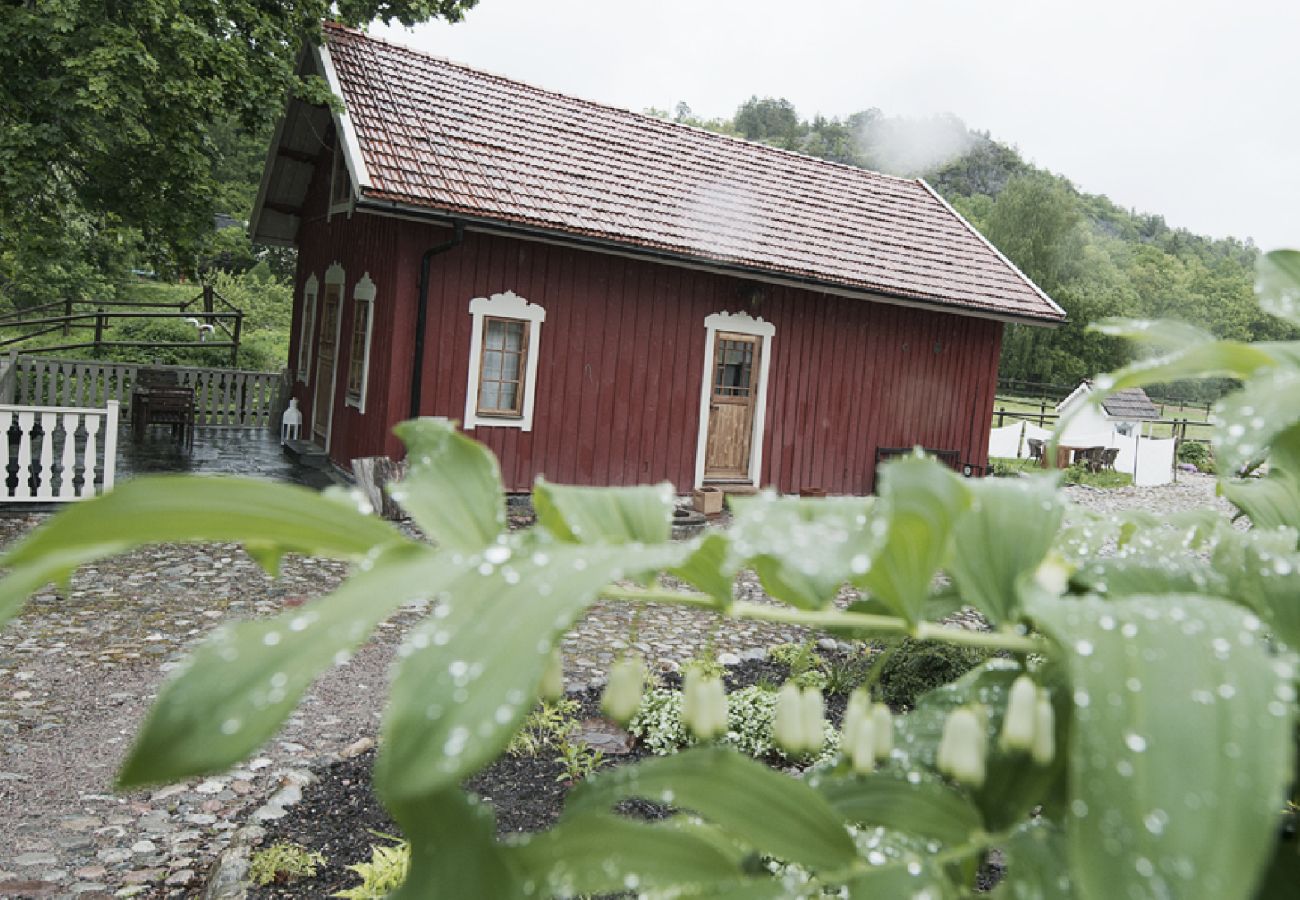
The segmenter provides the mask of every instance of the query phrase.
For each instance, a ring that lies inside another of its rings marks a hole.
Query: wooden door
[[[341,284],[326,284],[320,319],[314,391],[313,416],[313,434],[319,444],[327,449],[332,415],[338,334],[339,309],[341,296]]]
[[[715,339],[704,471],[705,480],[747,480],[751,479],[750,465],[761,358],[762,337],[724,332],[718,332]]]

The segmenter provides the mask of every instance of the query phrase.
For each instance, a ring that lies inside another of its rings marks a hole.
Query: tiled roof
[[[1159,410],[1141,388],[1127,388],[1115,392],[1102,401],[1102,406],[1108,416],[1127,421],[1160,419]]]
[[[550,92],[331,25],[326,27],[328,47],[369,178],[361,199],[387,201],[607,243],[648,249],[689,261],[712,261],[819,284],[1017,318],[1060,321],[1065,314],[921,181],[887,176],[753,143]]]

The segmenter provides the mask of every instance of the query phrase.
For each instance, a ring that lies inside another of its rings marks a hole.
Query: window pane
[[[502,370],[502,379],[508,381],[518,381],[520,377],[520,371],[521,355],[508,353],[504,355]]]
[[[514,322],[512,323],[502,323],[505,327],[504,342],[505,349],[517,352],[521,351],[523,346],[523,333],[524,323],[520,322]]]
[[[483,362],[483,380],[500,380],[502,371],[502,353],[498,350],[489,350],[484,353]]]
[[[480,393],[479,405],[481,409],[494,410],[500,408],[499,402],[500,386],[499,382],[489,381],[485,381],[481,384]]]
[[[489,319],[486,324],[485,347],[489,349],[494,349],[499,350],[503,348],[505,340],[506,324],[499,320]]]
[[[502,383],[500,387],[500,409],[507,410],[517,411],[519,408],[517,401],[518,397],[518,385],[514,383]]]

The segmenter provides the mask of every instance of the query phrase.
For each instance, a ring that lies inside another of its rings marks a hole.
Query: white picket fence
[[[110,399],[104,408],[51,407],[0,404],[0,493],[0,503],[53,503],[86,500],[113,488],[117,450],[119,403]]]
[[[28,356],[17,356],[10,359],[7,369],[0,378],[0,401],[34,406],[87,408],[99,406],[113,400],[128,412],[136,373],[142,366],[136,364],[52,359]],[[195,393],[195,424],[201,426],[279,428],[281,414],[287,402],[288,385],[280,373],[248,370],[210,369],[174,366],[144,367],[175,371],[180,385],[193,388]]]

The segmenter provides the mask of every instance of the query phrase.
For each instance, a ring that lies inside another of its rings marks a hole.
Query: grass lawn
[[[1132,476],[1125,473],[1106,471],[1095,473],[1088,472],[1081,466],[1073,466],[1064,470],[1064,484],[1081,484],[1097,488],[1106,489],[1124,487],[1133,484]],[[999,477],[1015,477],[1022,473],[1048,472],[1033,460],[998,457],[993,457],[989,459],[990,474]]]

